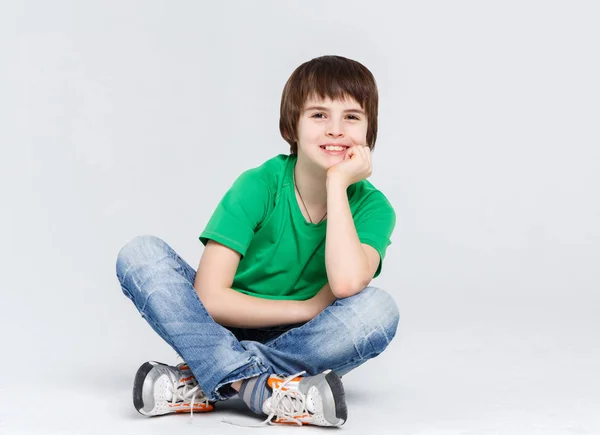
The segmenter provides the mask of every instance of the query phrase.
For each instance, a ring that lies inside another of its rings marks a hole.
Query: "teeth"
[[[345,148],[346,147],[338,146],[326,146],[325,149],[331,151],[343,151]]]

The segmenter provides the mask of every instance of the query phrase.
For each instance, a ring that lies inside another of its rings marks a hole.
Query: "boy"
[[[378,97],[376,83],[370,71],[358,62],[339,56],[321,56],[299,66],[288,79],[282,94],[279,131],[290,146],[290,154],[277,156],[241,174],[224,196],[198,239],[206,246],[196,272],[163,241],[151,236],[137,237],[119,251],[116,271],[123,290],[151,326],[186,362],[175,367],[151,361],[141,365],[134,379],[134,405],[140,413],[151,416],[176,412],[211,411],[216,402],[238,395],[256,414],[266,414],[268,423],[341,426],[348,418],[341,376],[384,351],[395,335],[399,319],[396,303],[387,292],[367,285],[379,274],[395,223],[395,212],[386,197],[365,179],[371,175],[371,153],[376,142]]]

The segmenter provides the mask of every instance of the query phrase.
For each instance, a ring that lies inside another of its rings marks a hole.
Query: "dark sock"
[[[238,394],[241,399],[245,402],[252,411],[258,414],[264,414],[262,410],[262,403],[273,395],[271,389],[267,384],[267,380],[271,373],[266,373],[255,377],[243,380]]]

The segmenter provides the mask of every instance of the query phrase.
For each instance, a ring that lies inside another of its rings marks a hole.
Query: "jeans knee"
[[[362,298],[356,300],[356,309],[360,314],[366,333],[364,337],[372,351],[376,355],[384,351],[395,336],[397,331],[400,317],[398,307],[393,297],[386,291],[380,288],[374,287],[366,287],[360,294]]]
[[[382,307],[380,322],[384,327],[390,339],[391,340],[396,334],[400,318],[399,310],[395,299],[385,290],[377,288],[376,296],[378,306]]]
[[[117,256],[116,267],[116,273],[119,280],[123,285],[126,278],[127,273],[132,266],[151,263],[165,256],[169,248],[167,244],[161,239],[155,236],[149,235],[141,235],[134,238],[124,245],[120,250]]]

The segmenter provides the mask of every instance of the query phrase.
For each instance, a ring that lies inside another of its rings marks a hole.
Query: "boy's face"
[[[351,97],[341,100],[321,99],[313,96],[306,101],[297,126],[298,150],[298,158],[309,161],[326,170],[332,166],[344,160],[348,147],[355,145],[366,145],[366,139],[368,123],[366,115],[358,102]],[[343,149],[335,148],[325,148],[329,145],[342,145]]]

